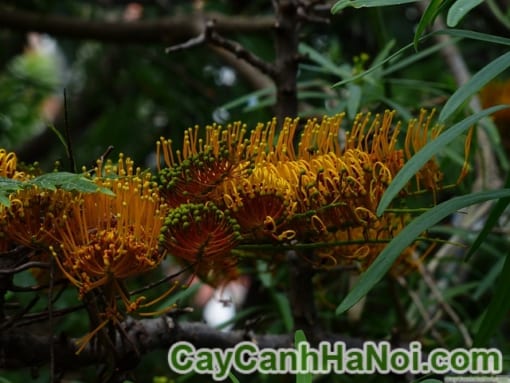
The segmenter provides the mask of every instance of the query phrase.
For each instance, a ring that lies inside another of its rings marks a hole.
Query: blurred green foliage
[[[7,67],[0,77],[0,147],[16,147],[23,143],[27,138],[39,133],[45,128],[41,116],[44,101],[52,96],[57,90],[59,82],[56,63],[53,57],[31,50],[14,57],[7,63]]]

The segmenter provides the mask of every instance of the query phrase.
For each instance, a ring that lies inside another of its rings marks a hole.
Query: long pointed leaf
[[[444,147],[482,118],[507,107],[499,105],[486,109],[471,116],[463,120],[444,132],[435,139],[427,144],[411,158],[397,174],[388,187],[382,197],[376,212],[377,215],[380,216],[398,193],[419,170],[435,155]]]
[[[491,62],[479,71],[465,84],[460,87],[448,100],[442,110],[439,116],[439,121],[443,122],[453,114],[466,100],[501,73],[510,67],[510,52],[507,52]]]
[[[334,4],[331,10],[332,14],[337,13],[341,10],[347,7],[361,8],[364,7],[374,7],[385,6],[398,5],[415,2],[419,0],[341,0]]]
[[[299,46],[299,52],[304,55],[307,55],[309,59],[313,61],[331,73],[343,79],[352,77],[351,71],[345,69],[331,61],[328,57],[322,54],[313,48],[306,44],[302,43]]]
[[[412,64],[416,62],[420,61],[429,56],[440,50],[444,47],[451,44],[456,43],[460,39],[451,39],[454,41],[435,44],[428,48],[422,50],[407,57],[406,57],[391,65],[383,71],[383,76],[390,74],[403,68],[408,67]],[[409,45],[404,48],[411,47],[413,45]]]
[[[496,287],[495,294],[486,310],[479,328],[474,337],[474,347],[481,347],[486,345],[491,335],[495,332],[499,325],[506,316],[510,308],[510,278],[507,277],[510,273],[510,256],[507,254],[503,268],[499,276]]]
[[[384,66],[388,62],[397,58],[401,55],[407,50],[413,47],[413,43],[410,43],[389,56],[385,59],[373,65],[365,71],[351,77],[338,82],[332,85],[332,87],[337,87],[353,81],[363,77],[371,73]]]
[[[447,15],[447,23],[448,27],[455,27],[459,23],[462,18],[474,8],[479,5],[484,1],[482,0],[457,0],[450,8]]]
[[[313,377],[311,373],[306,373],[302,372],[304,373],[298,373],[296,376],[296,383],[312,383]],[[295,333],[294,340],[295,347],[297,348],[298,344],[303,342],[307,342],[305,333],[301,329],[297,329]]]
[[[332,87],[337,87],[356,80],[376,71],[381,68],[387,63],[397,59],[405,52],[413,47],[415,43],[409,43],[392,54],[384,59],[376,63],[374,62],[370,68],[365,71],[351,77],[338,82],[332,85]],[[412,56],[404,59],[384,70],[382,74],[385,75],[395,71],[397,67],[399,69],[407,65],[428,55],[433,53],[438,50],[444,45],[450,44],[441,43],[443,44],[437,44],[432,47],[427,49]],[[425,40],[433,34],[428,34],[421,37],[418,41]],[[402,63],[405,62],[405,65]]]
[[[473,243],[465,257],[465,260],[468,260],[478,249],[492,229],[497,223],[499,218],[510,203],[510,198],[502,198],[493,206],[482,229]],[[505,182],[505,188],[510,188],[510,176],[508,176]]]
[[[418,46],[419,39],[427,27],[428,25],[432,24],[438,14],[442,8],[443,0],[431,0],[427,7],[423,13],[421,18],[416,29],[413,41],[415,48],[417,50]]]
[[[432,34],[446,34],[451,36],[465,38],[493,43],[505,45],[510,45],[510,39],[498,36],[468,30],[456,29],[444,29],[446,30],[437,31]]]
[[[510,197],[510,189],[502,189],[495,191],[486,191],[453,198],[438,205],[418,217],[408,224],[383,250],[378,256],[374,262],[361,276],[358,282],[336,309],[337,316],[349,309],[363,297],[380,281],[403,251],[422,233],[449,215],[467,206],[494,199]],[[510,295],[510,287],[508,290]]]

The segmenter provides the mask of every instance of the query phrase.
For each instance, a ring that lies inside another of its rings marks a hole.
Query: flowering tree
[[[44,172],[38,164],[21,163],[18,157],[27,161],[33,140],[18,151],[0,150],[0,205],[2,317],[2,369],[48,365],[50,381],[58,381],[69,372],[97,366],[101,381],[126,381],[141,373],[135,366],[146,358],[147,353],[185,340],[197,347],[228,348],[244,340],[265,348],[293,347],[295,330],[301,330],[310,343],[343,341],[349,346],[358,346],[365,340],[389,340],[387,333],[355,331],[368,292],[385,275],[394,295],[398,284],[408,292],[427,330],[408,319],[400,297],[393,302],[401,322],[384,327],[400,329],[391,338],[392,343],[408,348],[410,339],[446,343],[430,315],[445,313],[460,335],[451,345],[473,346],[469,329],[440,293],[431,269],[421,262],[433,253],[436,265],[449,242],[461,242],[466,236],[444,239],[427,231],[434,225],[464,206],[510,196],[507,189],[461,195],[448,201],[445,194],[457,190],[469,172],[475,123],[501,108],[480,111],[476,103],[466,118],[460,117],[448,129],[444,126],[465,100],[510,65],[506,53],[483,68],[470,81],[463,69],[453,68],[461,87],[447,102],[437,119],[434,111],[422,109],[410,115],[415,105],[392,101],[380,86],[397,66],[393,62],[403,51],[390,55],[394,43],[388,42],[372,61],[365,55],[356,56],[353,66],[338,65],[299,38],[313,23],[326,24],[330,10],[338,12],[357,2],[279,1],[262,7],[265,15],[255,18],[204,12],[202,2],[176,7],[184,14],[164,19],[141,16],[155,9],[130,3],[119,22],[86,21],[48,14],[41,18],[17,5],[0,7],[0,23],[9,30],[34,30],[73,38],[135,43],[165,42],[170,58],[205,44],[249,79],[259,90],[216,109],[212,115],[230,113],[248,100],[272,103],[275,117],[259,123],[226,122],[188,128],[169,138],[152,136],[152,166],[109,149],[78,172],[73,136],[67,124],[64,134],[53,128],[64,147],[70,171]],[[177,296],[193,289],[192,278],[220,290],[243,276],[251,278],[251,301],[238,317],[235,330],[224,332],[191,319],[188,304],[177,302]],[[266,60],[224,34],[258,32],[273,28],[274,60]],[[475,136],[482,147],[475,159],[475,188],[486,178],[499,187],[497,174],[480,171],[494,167],[495,154],[487,148],[487,135],[479,129]],[[419,44],[422,32],[440,14],[432,1],[419,20],[415,43]],[[489,308],[489,321],[483,322],[476,344],[486,342],[501,315]],[[444,40],[428,49],[429,54],[442,49],[448,60],[463,60]],[[414,297],[419,286],[427,286],[434,299],[428,310]],[[279,314],[272,319],[268,309],[249,312],[266,293]],[[67,336],[61,328],[79,316],[86,318],[79,334]],[[330,116],[323,117],[310,90],[321,90],[320,100],[329,106]],[[501,38],[456,31],[453,35],[508,43]],[[329,79],[325,83],[309,74],[300,79],[299,70],[313,72],[319,68]],[[461,149],[445,160],[440,151],[453,141]],[[481,235],[487,235],[499,212],[493,213]],[[45,332],[30,329],[37,323],[45,323]],[[334,315],[342,320],[348,332],[335,324]],[[324,87],[334,79],[339,80],[334,90]],[[409,57],[409,63],[421,57],[419,52]],[[148,376],[169,375],[168,369]],[[68,112],[66,104],[62,112],[67,123]],[[398,110],[382,110],[385,103]],[[166,1],[157,4],[174,9]],[[441,269],[438,279],[448,273]]]

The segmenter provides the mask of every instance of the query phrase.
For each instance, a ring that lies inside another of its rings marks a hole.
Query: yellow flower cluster
[[[279,130],[276,120],[257,125],[252,131],[240,123],[206,126],[203,138],[198,127],[185,131],[182,150],[173,150],[172,141],[162,138],[157,143],[158,170],[155,176],[134,166],[133,161],[121,155],[116,163],[99,161],[90,180],[107,193],[39,187],[34,184],[14,190],[9,196],[10,206],[0,206],[0,251],[6,251],[20,245],[32,249],[32,256],[49,261],[53,258],[63,276],[78,289],[80,298],[94,299],[99,310],[95,330],[85,337],[82,346],[108,323],[118,324],[123,315],[151,305],[160,299],[145,302],[145,297],[130,298],[124,281],[153,269],[169,254],[192,267],[193,271],[211,284],[219,284],[237,276],[236,258],[231,251],[242,244],[263,244],[292,246],[316,244],[306,255],[315,265],[324,267],[355,262],[363,267],[372,262],[382,249],[408,222],[410,216],[391,210],[378,217],[375,212],[382,195],[404,163],[429,141],[437,137],[441,129],[431,124],[432,115],[424,111],[404,129],[400,123],[393,123],[394,112],[388,111],[381,115],[359,114],[347,132],[342,131],[343,115],[309,120],[303,123],[298,119],[286,119]],[[413,180],[401,193],[402,197],[418,192],[429,191],[434,197],[441,186],[443,176],[436,161],[432,159],[418,172]],[[32,177],[19,171],[15,154],[0,150],[0,175],[14,184],[27,181]],[[410,263],[409,251],[400,258],[404,265]],[[170,286],[164,296],[173,290]]]
[[[205,138],[199,138],[198,128],[185,131],[183,149],[174,151],[171,140],[161,138],[157,144],[158,158],[163,157],[164,165],[159,164],[158,171],[161,192],[169,206],[177,211],[182,207],[188,208],[194,204],[211,205],[228,217],[219,225],[206,225],[199,219],[178,213],[166,222],[162,233],[161,244],[170,254],[198,263],[208,259],[221,267],[226,267],[218,260],[231,260],[230,252],[239,242],[300,243],[322,243],[329,246],[314,253],[319,259],[326,258],[335,264],[358,261],[365,265],[372,261],[386,243],[403,228],[409,217],[388,212],[377,218],[375,212],[382,195],[395,175],[409,158],[440,133],[440,127],[431,125],[432,115],[422,111],[418,119],[410,121],[401,140],[402,128],[400,123],[393,124],[394,112],[387,111],[382,115],[359,114],[343,140],[340,128],[344,115],[309,120],[301,126],[299,119],[287,119],[279,132],[276,120],[258,125],[250,132],[240,122],[225,127],[214,125],[206,127]],[[436,162],[432,159],[419,171],[411,184],[403,191],[403,195],[418,191],[429,191],[435,196],[443,177]],[[211,237],[220,244],[222,251],[210,246]]]
[[[9,196],[10,205],[0,207],[0,221],[1,245],[4,251],[17,246],[22,246],[33,249],[32,258],[41,261],[50,261],[53,257],[60,270],[59,277],[65,277],[78,288],[80,298],[99,299],[96,303],[100,324],[80,343],[83,348],[90,338],[108,323],[119,323],[123,311],[130,312],[149,306],[156,301],[145,303],[145,297],[139,297],[132,301],[124,285],[124,279],[142,274],[156,267],[165,255],[159,248],[158,239],[162,224],[167,213],[166,205],[160,199],[157,185],[153,182],[151,173],[135,169],[131,160],[121,155],[116,164],[98,162],[93,180],[101,188],[110,190],[112,194],[74,192],[57,188],[50,190],[31,185],[20,189]],[[16,175],[14,153],[8,155],[9,161],[3,161],[0,151],[0,173],[7,175]],[[40,269],[34,269],[34,275],[43,283],[49,276]],[[123,302],[123,310],[117,307],[118,298]]]
[[[140,274],[157,266],[164,255],[158,249],[158,237],[166,211],[166,206],[161,203],[156,186],[152,181],[150,172],[142,173],[140,169],[134,169],[132,160],[121,157],[116,165],[110,163],[105,166],[99,161],[96,173],[100,175],[94,179],[98,185],[109,189],[114,193],[115,197],[102,193],[94,193],[82,194],[72,199],[64,213],[55,220],[52,233],[58,246],[52,246],[51,249],[60,267],[68,279],[79,288],[82,296],[95,288]],[[126,295],[120,288],[118,292],[128,309],[132,308]]]

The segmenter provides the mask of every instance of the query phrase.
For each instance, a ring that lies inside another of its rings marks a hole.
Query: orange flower
[[[176,226],[166,231],[167,250],[192,262],[202,257],[205,233],[212,231],[212,227],[203,228],[199,225],[200,215],[179,212],[180,207],[185,207],[188,211],[194,203],[213,203],[216,209],[235,218],[244,241],[265,240],[330,243],[335,252],[335,262],[341,262],[342,258],[372,261],[386,242],[402,228],[402,215],[387,212],[378,218],[375,213],[381,197],[392,180],[408,160],[428,142],[436,138],[441,132],[441,126],[432,126],[433,113],[421,112],[419,118],[411,120],[403,134],[400,122],[393,123],[395,112],[387,111],[382,115],[358,114],[342,143],[340,127],[344,115],[307,120],[303,126],[299,141],[294,145],[300,119],[286,119],[278,132],[275,118],[266,124],[259,124],[247,136],[245,127],[239,123],[224,128],[216,125],[207,128],[205,141],[198,139],[198,128],[186,131],[182,152],[176,151],[174,156],[170,143],[162,139],[158,144],[158,157],[162,148],[167,167],[159,171],[162,188],[173,208],[170,214]],[[443,176],[435,159],[431,159],[401,192],[401,196],[409,196],[416,192],[431,191],[435,203],[437,191],[441,189]],[[230,231],[219,230],[217,253],[221,253],[220,248],[231,249],[234,244]],[[352,244],[347,251],[340,251],[339,241]],[[187,224],[200,229],[185,231]],[[470,139],[466,139],[466,154]],[[183,216],[188,220],[181,222]]]
[[[291,187],[287,180],[279,175],[277,168],[269,164],[257,166],[250,172],[249,176],[224,182],[224,190],[223,201],[226,207],[237,221],[242,230],[243,237],[254,239],[259,239],[264,236],[268,235],[276,239],[291,238],[296,234],[292,231],[280,232],[280,224],[293,214],[295,207],[291,193]]]
[[[54,230],[60,245],[52,249],[63,274],[80,290],[80,297],[98,287],[133,276],[141,274],[156,267],[164,255],[158,248],[158,238],[167,208],[161,203],[157,188],[151,181],[151,173],[141,173],[139,169],[134,170],[132,161],[121,158],[116,166],[99,164],[97,174],[105,174],[95,180],[98,185],[109,188],[115,193],[114,197],[101,193],[80,194],[75,197],[67,212],[57,221]],[[122,298],[129,312],[133,309],[124,291],[117,291]]]
[[[182,152],[177,150],[174,158],[172,147],[172,141],[161,138],[157,143],[157,155],[158,161],[162,150],[166,167],[162,169],[158,162],[158,174],[162,193],[169,207],[176,207],[183,203],[193,203],[206,202],[218,192],[218,186],[225,180],[235,176],[239,169],[237,161],[243,146],[241,142],[245,132],[245,127],[240,124],[232,124],[225,128],[215,125],[206,127],[206,140],[198,139],[198,128],[185,130],[183,148]]]
[[[183,260],[188,264],[193,266],[198,275],[199,270],[209,270],[216,274],[223,269],[235,265],[235,260],[229,252],[239,243],[240,237],[238,224],[228,213],[221,210],[213,203],[204,204],[183,204],[170,211],[161,230],[160,245],[165,251],[177,258]]]
[[[47,250],[50,245],[55,243],[52,237],[49,235],[58,216],[65,212],[72,199],[72,193],[59,189],[53,190],[42,190],[37,187],[33,186],[17,191],[9,196],[10,203],[9,207],[4,206],[0,207],[1,214],[0,231],[4,239],[14,245],[19,245],[38,250]]]

